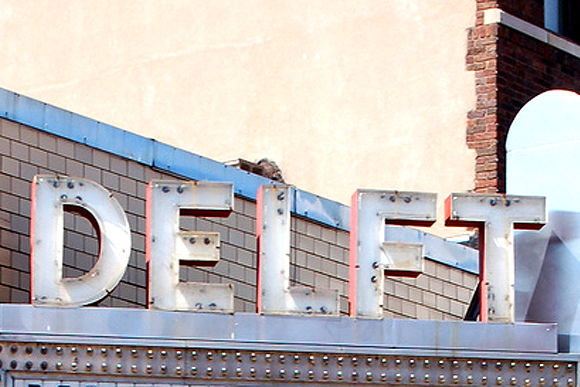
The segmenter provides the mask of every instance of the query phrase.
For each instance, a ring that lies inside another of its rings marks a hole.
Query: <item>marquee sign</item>
[[[557,353],[557,331],[554,324],[513,324],[513,227],[538,227],[546,221],[544,198],[494,195],[452,194],[446,205],[447,225],[470,225],[480,228],[483,307],[482,316],[500,324],[383,319],[384,275],[416,277],[423,271],[423,245],[389,240],[387,224],[429,226],[436,218],[436,195],[429,193],[369,190],[357,190],[352,198],[350,248],[349,316],[339,316],[338,291],[290,286],[289,275],[291,190],[283,185],[262,185],[257,196],[258,280],[257,313],[233,313],[233,290],[231,285],[179,282],[179,265],[214,266],[220,259],[220,233],[185,231],[179,228],[180,216],[227,217],[233,211],[233,185],[228,183],[154,180],[148,184],[146,202],[146,257],[148,268],[148,309],[124,308],[82,308],[110,294],[125,273],[131,248],[131,235],[126,215],[112,194],[91,180],[59,176],[39,175],[32,182],[31,243],[31,305],[0,304],[0,377],[4,387],[121,387],[217,385],[242,386],[292,384],[296,385],[485,386],[577,386],[578,358]],[[65,211],[75,211],[91,221],[97,233],[100,245],[98,261],[86,274],[76,278],[63,278],[63,220]]]
[[[128,222],[122,208],[112,195],[98,184],[85,179],[56,176],[40,175],[35,177],[32,186],[31,257],[32,304],[42,306],[80,306],[92,303],[104,297],[119,283],[128,263],[131,242]],[[152,309],[233,313],[233,291],[231,285],[179,282],[179,265],[215,265],[219,259],[220,234],[179,230],[179,215],[227,217],[233,209],[233,187],[231,183],[168,181],[158,180],[148,184],[146,206],[146,254],[148,266],[148,305]],[[365,190],[358,190],[353,196],[351,223],[349,298],[351,317],[381,318],[384,275],[416,276],[422,272],[423,245],[385,241],[385,223],[428,225],[436,220],[436,195],[429,193]],[[540,227],[546,220],[545,198],[496,195],[452,194],[447,203],[447,224],[452,225],[475,225],[480,227],[481,241],[482,316],[484,321],[513,322],[514,278],[513,227]],[[288,186],[266,185],[261,188],[258,195],[257,236],[259,240],[258,265],[258,311],[265,314],[338,315],[338,293],[334,290],[289,287],[290,196]],[[75,211],[87,217],[98,232],[100,244],[99,259],[89,272],[77,278],[62,278],[63,215],[65,210]]]

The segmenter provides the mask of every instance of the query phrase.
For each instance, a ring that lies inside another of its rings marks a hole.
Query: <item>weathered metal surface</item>
[[[179,281],[179,265],[216,265],[220,258],[220,233],[214,232],[180,231],[180,215],[188,215],[212,217],[227,217],[233,209],[233,183],[168,181],[154,180],[147,186],[146,231],[146,258],[148,266],[149,306],[156,309],[171,310],[233,312],[233,287],[229,284],[217,284],[186,282]]]
[[[477,275],[479,271],[478,264],[478,251],[472,248],[453,242],[448,241],[442,238],[414,228],[402,226],[387,225],[385,228],[385,240],[391,240],[406,243],[418,243],[423,244],[425,257],[430,259]]]
[[[123,275],[128,262],[131,249],[131,239],[128,221],[122,208],[115,198],[101,186],[87,179],[46,175],[36,175],[32,183],[31,206],[31,283],[32,303],[40,305],[69,306],[78,306],[92,303],[104,297],[117,286]],[[80,212],[93,224],[99,236],[99,257],[93,268],[82,276],[73,278],[63,278],[63,268],[64,212],[67,207],[72,211]]]
[[[138,309],[110,308],[65,308],[35,307],[28,305],[2,304],[0,310],[0,337],[43,337],[48,335],[55,337],[74,337],[77,342],[89,343],[98,339],[106,338],[120,343],[132,343],[136,340],[148,340],[152,342],[159,340],[186,341],[192,345],[206,345],[210,343],[228,343],[229,347],[256,347],[262,345],[308,350],[338,348],[342,351],[358,351],[360,347],[368,351],[391,349],[413,349],[445,351],[512,351],[526,353],[555,353],[557,349],[557,334],[555,324],[484,324],[471,322],[357,319],[346,317],[329,317],[267,316],[250,313],[222,314],[174,312]]]
[[[515,321],[515,294],[514,290],[515,276],[515,264],[513,240],[513,229],[540,229],[547,220],[545,197],[455,193],[450,195],[446,201],[446,224],[462,226],[468,225],[479,227],[480,235],[480,320],[484,321],[510,323]]]
[[[290,287],[290,244],[291,218],[290,211],[292,203],[291,190],[289,186],[263,185],[258,192],[256,229],[258,241],[258,280],[257,303],[258,312],[268,314],[321,315],[339,315],[339,299],[337,290],[323,289],[313,289],[306,287]]]
[[[434,321],[358,319],[343,317],[266,316],[255,314],[235,314],[195,313],[148,310],[104,308],[56,308],[6,304],[0,306],[0,367],[4,375],[4,385],[21,387],[100,386],[270,385],[279,384],[314,385],[333,384],[466,386],[470,385],[577,386],[577,356],[556,354],[556,327],[552,324],[492,324]]]
[[[409,275],[416,276],[422,271],[423,248],[422,244],[412,244],[385,242],[385,222],[411,224],[432,224],[436,219],[436,194],[428,193],[371,190],[357,190],[352,197],[351,216],[349,279],[349,290],[350,316],[369,318],[382,318],[383,311],[384,277],[390,271],[402,275]],[[409,263],[413,263],[414,267],[409,271]]]
[[[278,384],[317,385],[326,384],[349,385],[412,385],[463,386],[475,385],[552,386],[576,386],[577,361],[561,359],[536,360],[521,358],[485,357],[481,358],[454,356],[391,354],[378,355],[304,352],[231,350],[218,348],[130,346],[52,344],[32,342],[0,342],[3,348],[0,358],[8,376],[4,385],[17,387],[58,386],[115,386],[188,385],[269,385]]]

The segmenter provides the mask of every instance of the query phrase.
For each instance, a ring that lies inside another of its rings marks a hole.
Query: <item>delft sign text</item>
[[[131,248],[130,228],[125,213],[115,198],[99,184],[86,179],[47,175],[37,175],[32,182],[31,241],[31,299],[35,306],[81,306],[93,303],[105,297],[118,285],[128,265]],[[165,310],[233,313],[233,287],[229,284],[212,284],[179,281],[179,265],[214,266],[219,260],[220,233],[180,230],[179,216],[227,217],[233,209],[234,198],[232,183],[172,181],[150,181],[147,189],[146,206],[146,259],[148,267],[148,308]],[[408,276],[416,277],[423,271],[423,248],[422,244],[401,243],[385,240],[385,224],[428,226],[436,220],[436,194],[398,191],[357,190],[352,197],[350,243],[349,297],[350,316],[364,318],[382,318],[385,275]],[[491,194],[452,194],[446,201],[446,224],[452,226],[475,226],[480,230],[480,271],[482,307],[480,317],[482,321],[514,322],[514,269],[513,228],[540,228],[546,221],[545,198]],[[339,296],[336,290],[316,289],[290,286],[290,196],[288,187],[279,185],[263,185],[258,192],[256,234],[258,240],[257,307],[258,313],[339,316]],[[99,237],[100,249],[97,263],[84,275],[74,278],[62,278],[64,221],[64,211],[77,212],[91,221]]]

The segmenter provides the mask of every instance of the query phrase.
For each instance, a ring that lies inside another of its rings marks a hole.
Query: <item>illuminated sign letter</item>
[[[436,194],[430,193],[365,190],[357,190],[352,198],[351,213],[350,248],[350,268],[349,291],[350,315],[354,317],[375,318],[382,318],[383,308],[384,274],[415,277],[422,272],[423,262],[423,244],[385,242],[385,223],[403,225],[430,225],[436,220]]]
[[[68,306],[80,306],[90,304],[103,298],[115,288],[123,276],[129,259],[131,247],[130,229],[124,212],[114,197],[100,185],[85,179],[43,175],[38,175],[33,178],[31,200],[31,297],[33,305]],[[96,230],[99,236],[100,247],[98,260],[92,269],[80,277],[63,279],[62,272],[63,258],[64,210],[78,213],[88,219]]]
[[[539,229],[546,223],[546,206],[544,197],[509,196],[494,194],[477,194],[455,193],[447,198],[445,205],[446,224],[450,225],[479,227],[480,261],[480,321],[513,323],[515,318],[514,305],[515,292],[514,287],[515,279],[513,235],[513,229]]]
[[[289,273],[290,267],[290,211],[291,205],[290,188],[286,186],[274,185],[262,185],[258,191],[257,206],[257,224],[256,229],[259,247],[258,258],[258,283],[257,308],[259,313],[270,314],[300,314],[323,315],[338,315],[338,290],[316,290],[305,287],[290,287]]]
[[[219,262],[220,233],[214,232],[182,231],[179,226],[180,215],[187,215],[213,217],[228,217],[233,208],[233,184],[226,183],[168,181],[150,181],[147,190],[146,258],[148,265],[148,299],[149,307],[157,309],[233,313],[233,290],[231,284],[210,284],[179,281],[179,265],[214,266]]]

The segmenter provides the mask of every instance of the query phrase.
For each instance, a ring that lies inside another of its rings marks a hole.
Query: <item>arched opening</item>
[[[522,321],[558,323],[558,332],[560,351],[578,351],[580,347],[580,283],[577,279],[580,273],[580,95],[571,91],[553,90],[539,95],[526,104],[519,112],[511,125],[506,144],[507,156],[507,194],[546,196],[549,213],[549,221],[542,231],[536,233],[524,232],[517,234],[515,239],[516,293],[516,320]]]

